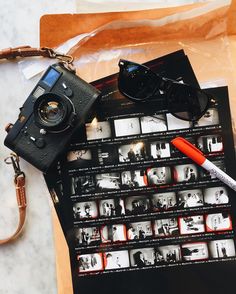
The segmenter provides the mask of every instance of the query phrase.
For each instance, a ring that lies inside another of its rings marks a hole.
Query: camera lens
[[[69,120],[71,116],[74,112],[74,107],[71,101],[66,97],[53,93],[47,93],[40,96],[36,101],[34,105],[34,114],[35,122],[38,127],[43,128],[49,131],[54,131],[59,132],[65,130],[69,125]]]
[[[43,101],[45,102],[41,104],[39,109],[38,110],[39,115],[44,122],[51,124],[56,125],[62,121],[64,116],[65,116],[65,110],[62,104],[56,101]]]

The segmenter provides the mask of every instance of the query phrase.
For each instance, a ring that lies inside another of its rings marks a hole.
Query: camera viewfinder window
[[[42,81],[50,87],[52,87],[59,77],[60,75],[60,73],[54,69],[51,68],[42,80]]]

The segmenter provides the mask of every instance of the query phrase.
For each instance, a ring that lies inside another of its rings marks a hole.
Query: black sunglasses
[[[196,121],[202,117],[209,107],[211,103],[215,102],[212,96],[200,89],[196,88],[184,83],[169,79],[160,76],[144,65],[121,59],[119,63],[120,70],[118,78],[118,87],[120,92],[126,97],[135,102],[144,102],[152,100],[154,101],[159,99],[165,100],[165,104],[169,112],[177,118],[188,121]]]

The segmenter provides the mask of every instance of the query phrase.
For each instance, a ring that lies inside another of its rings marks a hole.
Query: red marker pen
[[[185,139],[181,137],[174,138],[171,142],[175,147],[188,157],[190,158],[199,165],[211,173],[209,174],[215,177],[216,177],[227,185],[231,188],[236,191],[236,181],[229,176],[210,161],[204,157],[203,153],[193,145]]]

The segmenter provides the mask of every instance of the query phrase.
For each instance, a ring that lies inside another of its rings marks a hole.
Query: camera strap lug
[[[50,58],[54,58],[66,63],[71,64],[72,64],[74,59],[73,56],[65,54],[60,53],[51,48],[47,47],[43,47],[40,49],[47,51]]]
[[[21,233],[25,222],[26,216],[26,207],[27,205],[25,187],[25,176],[24,172],[20,169],[19,161],[19,157],[14,153],[11,153],[9,157],[8,157],[4,160],[6,164],[12,164],[15,172],[14,182],[16,191],[16,195],[19,212],[19,221],[18,226],[14,234],[6,239],[0,240],[0,245],[6,244],[11,242],[15,240]]]

